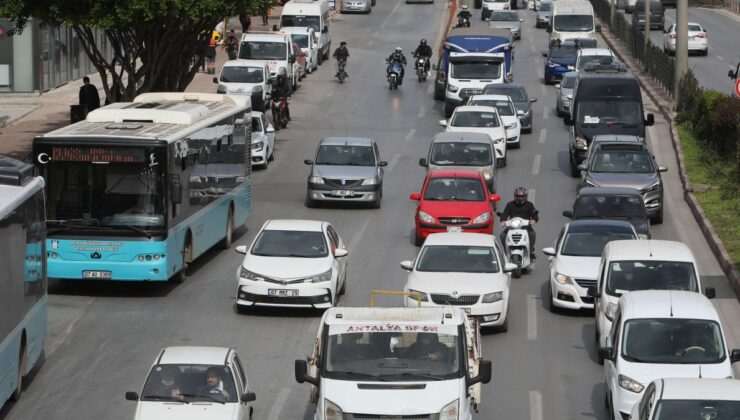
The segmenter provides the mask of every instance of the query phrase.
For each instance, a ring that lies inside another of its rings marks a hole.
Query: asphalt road
[[[308,78],[293,96],[290,127],[278,133],[275,161],[268,170],[254,173],[254,212],[236,239],[236,245],[248,244],[267,218],[305,218],[330,220],[347,243],[350,254],[347,293],[339,303],[345,306],[367,306],[371,289],[401,290],[407,276],[397,263],[414,257],[418,249],[412,243],[414,203],[407,198],[420,187],[425,172],[416,162],[426,153],[431,136],[440,131],[441,103],[433,101],[431,80],[421,84],[409,77],[398,91],[389,92],[384,77],[384,59],[397,44],[411,51],[422,36],[437,44],[445,8],[440,0],[433,5],[410,5],[380,1],[370,16],[337,16],[334,42],[347,39],[352,55],[348,65],[349,79],[341,86],[333,79],[334,65],[328,62]],[[312,311],[264,310],[241,316],[234,313],[235,273],[242,257],[233,251],[212,251],[196,262],[192,276],[181,286],[133,284],[77,283],[51,285],[49,337],[44,365],[38,370],[20,402],[6,405],[0,412],[0,419],[131,419],[136,405],[124,399],[125,390],[140,390],[151,363],[162,346],[206,345],[235,347],[245,363],[251,389],[257,393],[255,419],[312,419],[314,407],[308,404],[308,386],[294,383],[293,360],[309,353],[321,314]],[[542,253],[535,271],[513,281],[508,332],[483,337],[483,355],[493,361],[493,381],[484,387],[480,418],[557,419],[607,418],[603,404],[603,372],[596,362],[592,314],[553,315],[541,299],[546,288],[547,262]],[[542,216],[538,230],[538,249],[550,245],[565,220],[560,214],[575,198],[576,181],[568,176],[567,129],[555,115],[554,87],[542,85],[542,51],[547,45],[546,32],[534,28],[533,11],[519,11],[525,20],[514,64],[515,80],[525,84],[531,96],[537,97],[533,133],[522,136],[522,149],[511,151],[507,167],[500,171],[499,192],[509,201],[514,186],[526,185]],[[388,162],[381,210],[335,208],[306,209],[303,204],[308,169],[301,162],[312,155],[321,137],[341,135],[371,136],[378,140],[383,158]],[[720,300],[730,302],[734,297],[680,194],[676,166],[665,123],[656,112],[657,125],[650,129],[651,142],[659,163],[668,166],[665,224],[654,227],[654,237],[686,241],[696,254],[706,284],[717,288]],[[381,305],[396,305],[400,301],[389,298],[379,300]]]

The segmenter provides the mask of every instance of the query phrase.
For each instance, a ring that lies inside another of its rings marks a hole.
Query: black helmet
[[[420,43],[421,45],[425,45],[427,44],[427,40],[425,39],[421,39]]]
[[[345,46],[347,43],[348,42],[342,41],[340,42],[340,46]]]
[[[526,188],[520,186],[515,188],[514,193],[515,201],[518,203],[522,203],[526,201],[528,196],[528,192]]]

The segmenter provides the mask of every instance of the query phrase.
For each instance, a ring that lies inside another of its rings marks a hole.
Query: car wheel
[[[452,115],[454,111],[454,106],[446,102],[444,108],[444,113],[446,118],[450,118]]]
[[[547,279],[548,285],[548,291],[547,289],[548,296],[549,308],[550,312],[554,314],[558,314],[560,312],[559,309],[554,303],[553,293],[552,286],[550,279],[549,278]]]
[[[269,161],[274,161],[275,157],[275,155],[274,146],[273,149],[270,150]]]
[[[305,200],[305,206],[309,208],[315,208],[316,206],[316,201],[310,198],[307,191],[307,194]]]
[[[564,117],[564,113],[561,110],[559,105],[556,105],[556,111],[557,117],[562,118]]]
[[[341,288],[338,293],[341,295],[345,295],[347,286],[347,267],[345,267],[344,281],[343,282]]]
[[[266,157],[263,164],[261,165],[261,169],[265,170],[268,168],[270,160],[267,156],[269,156],[269,150],[268,153],[267,152]]]
[[[506,166],[507,165],[507,161],[506,157],[502,157],[504,158],[497,158],[496,163],[497,168],[501,168]]]
[[[580,171],[577,167],[577,165],[573,162],[572,155],[569,161],[571,173],[571,177],[579,177],[580,175]]]
[[[372,203],[371,207],[375,209],[379,209],[381,207],[382,193],[382,184],[380,189],[379,190],[375,200]]]
[[[663,208],[661,208],[658,214],[654,216],[651,220],[652,224],[662,224],[663,222]]]
[[[424,242],[424,238],[419,237],[417,233],[415,232],[414,238],[414,242],[415,246],[421,246]]]
[[[500,326],[498,328],[498,332],[503,333],[508,332],[508,314],[507,312],[506,317],[504,323]]]

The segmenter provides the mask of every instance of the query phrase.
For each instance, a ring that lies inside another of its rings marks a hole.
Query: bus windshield
[[[594,27],[593,22],[594,19],[592,15],[554,15],[554,28],[556,31],[569,32],[592,31]]]
[[[239,50],[239,58],[242,59],[265,60],[287,60],[287,44],[283,42],[272,42],[250,41],[246,41],[241,43]]]

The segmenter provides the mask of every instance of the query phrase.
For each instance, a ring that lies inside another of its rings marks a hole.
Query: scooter
[[[343,83],[345,78],[347,77],[347,73],[345,72],[346,60],[338,60],[337,63],[337,76],[339,80],[340,83]]]
[[[387,70],[387,79],[389,83],[389,90],[397,89],[400,83],[401,73],[403,68],[401,64],[395,61],[388,65]]]
[[[416,70],[419,83],[420,82],[426,81],[427,75],[428,70],[429,58],[425,56],[423,57],[418,57],[416,63]]]
[[[516,264],[517,268],[512,273],[514,278],[519,278],[524,271],[528,271],[532,268],[533,264],[530,253],[530,245],[527,227],[530,225],[530,221],[517,217],[506,220],[507,231],[504,243],[505,251],[511,263]],[[501,211],[496,214],[501,218]]]

